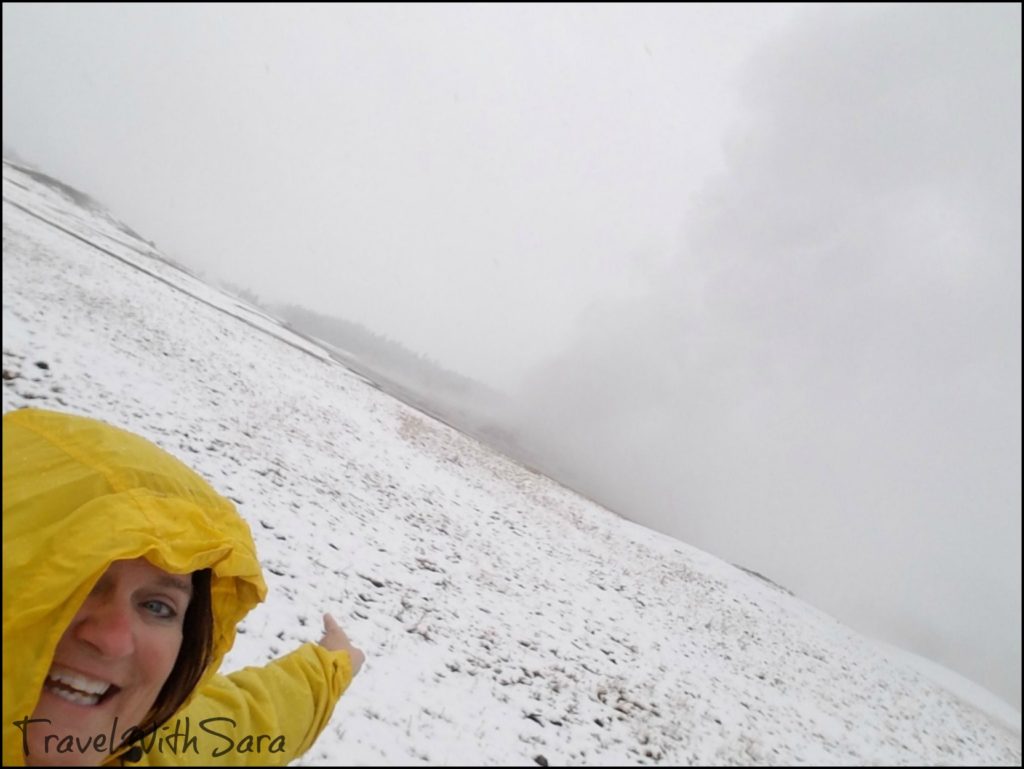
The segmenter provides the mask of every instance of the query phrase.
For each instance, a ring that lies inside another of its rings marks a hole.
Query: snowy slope
[[[95,416],[145,435],[195,468],[235,502],[252,527],[266,571],[271,597],[247,618],[225,669],[261,663],[319,635],[319,615],[331,610],[367,656],[367,663],[314,748],[300,764],[714,763],[727,764],[1020,764],[1019,714],[1016,730],[924,677],[917,668],[794,597],[693,547],[628,522],[394,399],[340,365],[327,351],[171,265],[116,224],[5,163],[3,189],[3,411],[37,405]]]

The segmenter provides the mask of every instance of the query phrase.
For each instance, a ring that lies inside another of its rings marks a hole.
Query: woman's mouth
[[[111,683],[93,678],[67,669],[54,666],[48,675],[44,684],[44,689],[58,697],[74,704],[85,706],[93,706],[113,695],[120,689]]]

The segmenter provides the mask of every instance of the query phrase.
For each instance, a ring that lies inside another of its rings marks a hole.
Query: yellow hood
[[[143,438],[91,419],[37,409],[23,409],[3,415],[3,764],[23,764],[21,733],[12,723],[33,713],[59,639],[96,582],[113,561],[143,556],[159,568],[179,575],[211,567],[214,623],[213,661],[195,690],[208,681],[233,643],[237,623],[266,596],[266,588],[249,528],[230,502],[215,492],[206,481],[176,459]]]

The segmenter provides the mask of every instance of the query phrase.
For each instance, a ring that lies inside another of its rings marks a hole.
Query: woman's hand
[[[321,646],[331,651],[347,650],[352,662],[353,679],[361,668],[366,657],[361,650],[355,647],[331,614],[325,613],[323,618],[324,634],[319,642]]]

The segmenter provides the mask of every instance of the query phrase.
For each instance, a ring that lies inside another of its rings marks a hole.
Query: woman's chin
[[[29,765],[52,765],[57,766],[96,765],[110,755],[112,739],[115,747],[119,745],[125,733],[133,724],[125,723],[117,715],[116,693],[92,703],[72,700],[44,688],[31,720],[26,726],[29,751],[26,758]]]

